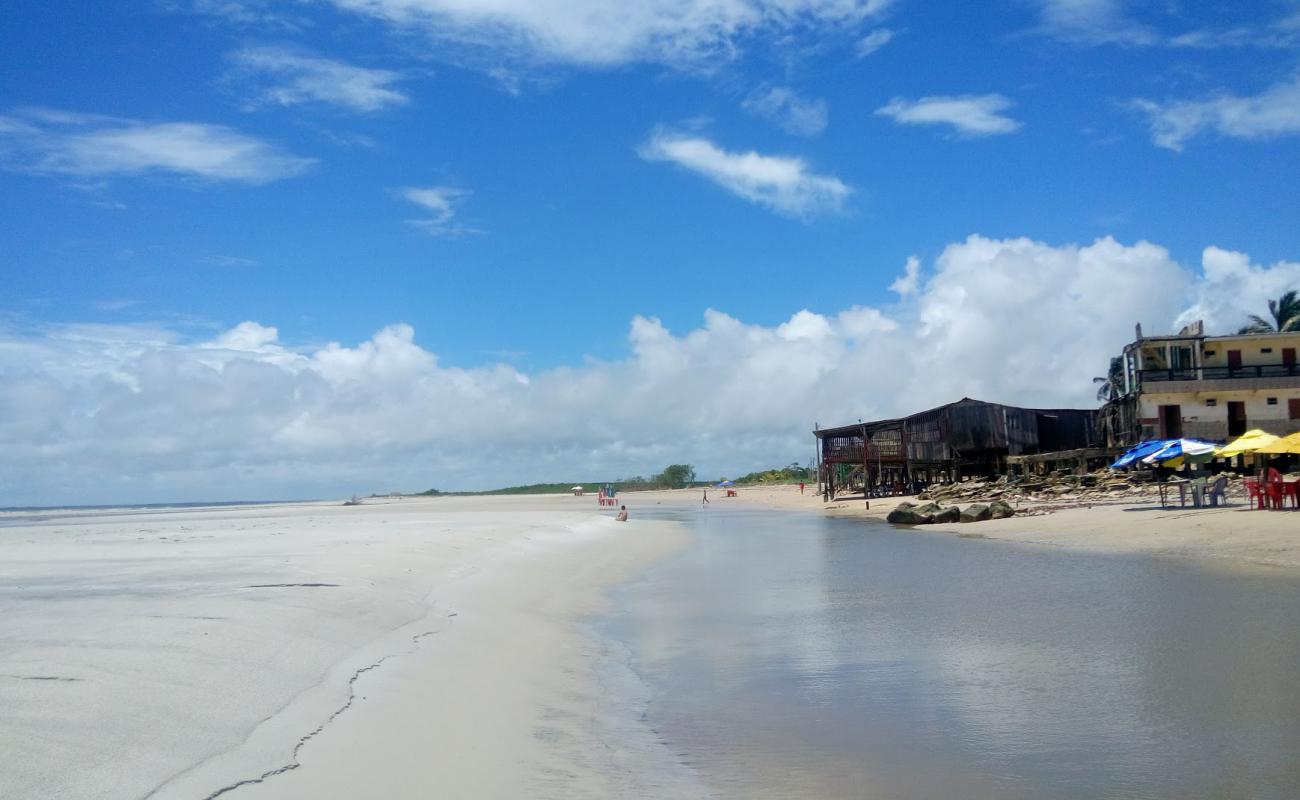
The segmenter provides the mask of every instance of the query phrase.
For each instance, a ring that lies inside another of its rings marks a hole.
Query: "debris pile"
[[[957,483],[932,485],[918,495],[919,500],[954,503],[965,502],[987,503],[998,499],[1017,505],[1021,503],[1067,503],[1088,504],[1120,499],[1128,501],[1157,497],[1157,490],[1151,472],[1138,472],[1130,474],[1118,474],[1105,470],[1079,475],[1066,470],[1059,470],[1044,476],[1001,476],[995,479],[969,479]]]

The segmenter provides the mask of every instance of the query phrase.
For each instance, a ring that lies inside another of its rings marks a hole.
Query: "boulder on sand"
[[[989,506],[990,516],[991,519],[1001,519],[1010,517],[1015,514],[1015,509],[1005,502],[999,500],[994,502]]]
[[[973,504],[960,513],[960,522],[964,523],[982,521],[987,520],[991,518],[991,510],[989,506],[984,504]]]
[[[933,515],[928,513],[922,513],[923,507],[919,508],[909,502],[901,503],[887,515],[886,521],[893,524],[912,525],[928,524],[933,522]]]
[[[933,515],[933,522],[938,523],[949,523],[958,522],[961,517],[961,510],[954,506],[953,507],[943,508]]]

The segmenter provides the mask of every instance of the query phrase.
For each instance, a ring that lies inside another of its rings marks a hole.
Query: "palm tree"
[[[1300,331],[1300,297],[1295,289],[1285,293],[1276,300],[1268,300],[1268,306],[1273,322],[1257,315],[1249,315],[1251,323],[1238,331],[1239,334],[1259,334],[1275,332],[1281,332]]]
[[[1097,392],[1097,401],[1108,402],[1118,399],[1124,393],[1124,369],[1122,357],[1112,357],[1109,366],[1107,376],[1103,377],[1094,377],[1093,382],[1100,385]]]

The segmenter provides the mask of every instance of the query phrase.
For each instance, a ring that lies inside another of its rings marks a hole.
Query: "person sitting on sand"
[[[628,520],[628,513],[625,505],[620,507],[620,510],[616,517],[616,521],[625,522]]]

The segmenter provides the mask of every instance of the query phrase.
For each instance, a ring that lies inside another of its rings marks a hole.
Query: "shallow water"
[[[899,530],[876,523],[724,507],[680,514],[694,529],[698,542],[682,555],[657,566],[620,592],[606,632],[629,646],[633,667],[650,689],[647,722],[719,798],[1300,798],[1300,579],[1281,571],[1224,568],[1183,561],[1104,556]]]

